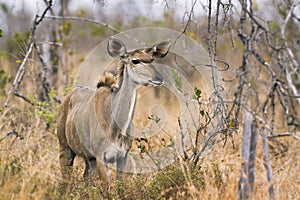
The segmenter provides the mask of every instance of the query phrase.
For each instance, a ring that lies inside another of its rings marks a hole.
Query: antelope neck
[[[115,125],[117,126],[119,130],[121,130],[120,134],[124,136],[126,136],[129,127],[133,117],[136,101],[136,89],[138,88],[138,84],[136,83],[129,77],[125,68],[123,72],[122,80],[120,82],[119,89],[118,89],[113,93],[112,104],[112,114]]]

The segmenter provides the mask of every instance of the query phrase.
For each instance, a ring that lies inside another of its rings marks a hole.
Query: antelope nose
[[[156,75],[158,76],[154,76],[156,77],[151,80],[149,80],[149,83],[154,86],[159,86],[163,84],[164,82],[163,77],[160,75]]]
[[[155,81],[160,83],[161,84],[165,83],[164,82],[164,79],[162,75],[158,74],[160,75],[156,75],[155,80]]]

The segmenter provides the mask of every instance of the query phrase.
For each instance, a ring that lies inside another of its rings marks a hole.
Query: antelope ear
[[[114,38],[110,38],[108,41],[107,48],[108,54],[112,57],[119,57],[125,55],[127,53],[126,48],[123,42],[118,39]]]
[[[166,56],[168,54],[171,43],[171,41],[169,40],[165,40],[167,41],[163,41],[154,45],[150,48],[146,49],[146,52],[150,55],[156,58],[162,58]]]

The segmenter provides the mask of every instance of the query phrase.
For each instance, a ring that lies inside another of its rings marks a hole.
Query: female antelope
[[[126,166],[127,154],[131,147],[134,135],[134,128],[132,122],[136,101],[136,91],[139,86],[159,86],[163,84],[163,76],[156,70],[152,64],[156,59],[165,57],[169,51],[170,41],[164,41],[148,48],[127,52],[125,45],[119,39],[111,38],[108,42],[107,48],[108,54],[118,60],[118,73],[116,77],[110,74],[106,74],[100,80],[96,89],[92,89],[84,87],[76,87],[67,95],[60,108],[58,114],[58,124],[57,131],[60,148],[60,153],[59,157],[62,175],[65,179],[69,178],[74,159],[76,155],[82,156],[86,164],[84,176],[94,175],[99,174],[102,181],[108,187],[110,179],[108,164],[116,162],[117,172],[122,172]]]

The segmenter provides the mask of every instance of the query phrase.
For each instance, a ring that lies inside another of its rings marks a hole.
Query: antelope
[[[118,60],[117,65],[118,71],[116,76],[110,73],[104,74],[99,81],[96,89],[79,86],[74,88],[65,98],[59,110],[57,120],[57,131],[59,142],[59,160],[63,179],[68,180],[71,172],[75,157],[77,155],[83,158],[85,162],[84,178],[98,175],[106,188],[109,187],[111,178],[110,173],[109,164],[116,163],[117,174],[121,174],[124,169],[134,136],[134,126],[132,122],[136,103],[137,89],[141,86],[161,86],[164,82],[163,76],[158,71],[152,64],[156,59],[163,58],[168,54],[170,45],[171,44],[169,40],[158,43],[149,48],[140,49],[127,52],[126,48],[123,42],[115,38],[109,38],[107,46],[107,51],[110,56]]]

